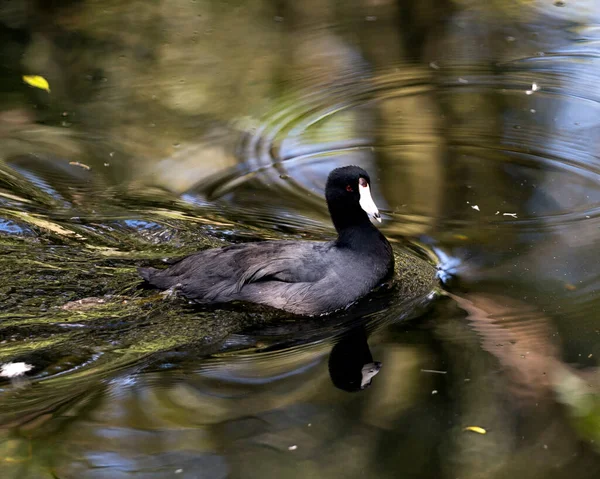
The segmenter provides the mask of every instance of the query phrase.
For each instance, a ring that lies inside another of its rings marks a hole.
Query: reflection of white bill
[[[361,389],[365,389],[371,382],[373,377],[378,374],[382,366],[380,362],[372,362],[364,365],[361,370],[362,377],[361,382]]]

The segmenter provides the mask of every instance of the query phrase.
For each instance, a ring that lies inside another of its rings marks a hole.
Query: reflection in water
[[[373,379],[380,371],[382,364],[379,362],[374,362],[367,341],[367,336],[364,327],[360,326],[348,332],[341,341],[334,346],[329,357],[329,371],[332,382],[336,387],[349,392],[359,391],[365,389],[371,385]]]
[[[24,362],[33,366],[18,383],[0,376],[0,473],[6,478],[237,477],[292,477],[596,478],[600,472],[598,296],[600,263],[597,249],[600,203],[598,52],[600,12],[594,0],[572,2],[355,0],[341,4],[327,0],[292,2],[133,1],[104,3],[82,0],[67,2],[8,2],[0,11],[0,204],[0,364]],[[299,323],[281,314],[240,305],[199,309],[140,288],[134,266],[180,257],[200,249],[260,239],[330,239],[332,235],[322,194],[327,172],[350,162],[372,172],[375,202],[383,208],[383,231],[394,243],[398,273],[396,280],[340,314]],[[433,250],[438,252],[451,294],[423,316],[436,291]],[[50,82],[52,94],[23,85],[21,74],[41,74]],[[374,357],[384,364],[369,388],[352,395],[376,371]],[[464,432],[466,426],[484,427],[486,435]]]

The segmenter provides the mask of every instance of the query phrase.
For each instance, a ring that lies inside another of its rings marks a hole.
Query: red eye
[[[346,186],[346,191],[351,192],[353,192],[353,188],[349,185]]]

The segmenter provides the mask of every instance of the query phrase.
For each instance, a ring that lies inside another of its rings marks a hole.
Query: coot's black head
[[[334,169],[329,175],[326,184],[325,193],[328,206],[334,225],[338,231],[350,227],[370,223],[369,216],[381,221],[379,212],[371,197],[370,188],[370,178],[366,171],[357,166],[346,166]]]

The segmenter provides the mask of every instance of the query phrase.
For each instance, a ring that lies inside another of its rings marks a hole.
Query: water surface
[[[0,9],[0,266],[0,364],[25,362],[32,368],[19,378],[0,378],[0,470],[5,478],[279,478],[392,477],[415,478],[596,478],[600,472],[600,378],[597,362],[600,352],[598,229],[600,225],[600,99],[596,86],[600,77],[600,11],[594,2],[455,1],[247,2],[81,2],[26,2]],[[201,308],[141,287],[134,267],[162,263],[203,248],[264,239],[331,239],[334,235],[323,198],[324,182],[331,168],[356,163],[371,173],[375,200],[385,217],[381,229],[395,246],[399,277],[346,311],[328,317],[299,320],[283,313],[238,304]],[[356,392],[356,367],[373,359],[383,365],[369,388]],[[22,74],[42,74],[51,84],[50,94],[22,83]]]

